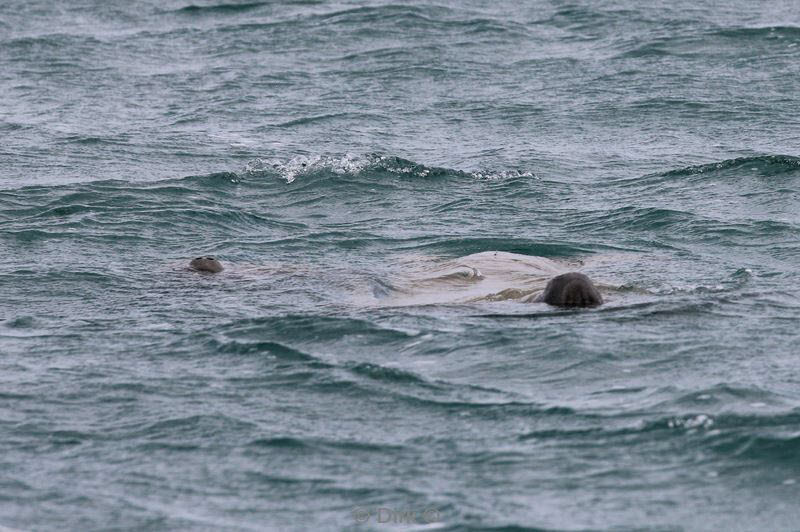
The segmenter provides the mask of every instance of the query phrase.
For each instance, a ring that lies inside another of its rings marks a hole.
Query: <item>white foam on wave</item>
[[[707,429],[714,425],[714,420],[712,417],[705,414],[700,414],[695,416],[679,417],[668,420],[668,428],[684,428],[689,429],[700,428]]]
[[[360,155],[348,153],[342,156],[319,155],[315,156],[297,156],[287,160],[268,158],[258,158],[248,162],[244,170],[244,175],[253,176],[273,173],[285,179],[287,183],[292,183],[300,176],[320,171],[327,171],[340,175],[349,174],[354,175],[368,169],[384,170],[396,174],[403,174],[424,178],[443,173],[468,176],[481,180],[502,180],[516,178],[538,178],[533,172],[516,170],[489,171],[485,170],[470,172],[444,168],[430,167],[392,156],[373,154]]]
[[[330,171],[336,174],[357,173],[370,166],[372,162],[368,157],[349,154],[340,157],[326,156],[297,156],[285,161],[277,159],[265,159],[259,158],[249,162],[245,168],[245,175],[255,175],[267,172],[273,172],[285,179],[287,183],[292,183],[300,175],[322,170]]]

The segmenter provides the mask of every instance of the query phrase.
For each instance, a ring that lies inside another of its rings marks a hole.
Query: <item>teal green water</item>
[[[549,530],[794,530],[800,518],[800,400],[796,343],[800,318],[800,165],[797,124],[800,23],[795,4],[679,3],[663,8],[629,3],[506,3],[260,2],[233,4],[74,2],[60,4],[11,2],[0,7],[0,528],[31,530],[337,530],[344,529]],[[513,296],[526,282],[485,269],[511,266],[485,258],[490,250],[547,259],[589,275],[599,283],[607,303],[592,310],[560,310]],[[227,268],[216,276],[188,271],[186,263],[198,254],[218,256]]]

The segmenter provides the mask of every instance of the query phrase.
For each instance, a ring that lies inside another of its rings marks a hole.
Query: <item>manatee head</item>
[[[575,272],[571,272],[565,274],[559,275],[551,279],[548,283],[543,293],[537,298],[536,302],[543,302],[551,305],[563,307],[589,307],[599,305],[603,303],[602,297],[592,282],[586,275]]]
[[[189,264],[189,267],[194,270],[204,272],[217,273],[223,270],[222,264],[216,259],[210,256],[205,256],[201,257],[197,257],[191,260]]]

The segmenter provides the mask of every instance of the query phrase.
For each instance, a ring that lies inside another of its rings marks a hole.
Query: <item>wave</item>
[[[355,155],[348,154],[343,156],[326,156],[296,157],[289,160],[271,159],[255,159],[249,162],[243,172],[243,177],[280,177],[291,183],[300,177],[321,177],[346,176],[375,179],[390,177],[427,179],[438,178],[466,178],[486,180],[499,180],[517,178],[535,178],[534,174],[529,171],[512,170],[496,171],[466,171],[425,165],[395,156],[377,154]]]
[[[726,414],[715,416],[703,416],[702,422],[685,424],[667,423],[667,428],[691,431],[698,428],[704,429],[706,437],[694,444],[698,447],[710,450],[718,460],[723,460],[725,464],[731,460],[744,460],[764,463],[785,464],[797,468],[796,458],[800,450],[800,434],[797,429],[800,422],[800,411],[794,410],[785,414],[757,415]]]
[[[752,47],[755,42],[762,41],[764,45],[781,46],[794,46],[800,39],[800,27],[796,26],[779,25],[762,27],[736,27],[694,31],[690,33],[679,31],[669,36],[652,37],[646,42],[641,42],[640,38],[622,38],[616,46],[622,49],[614,59],[625,59],[677,57],[694,57],[702,59],[708,54],[709,47],[714,47],[721,51],[733,47],[740,49],[742,58],[753,57],[762,62],[770,58],[762,52],[753,55]]]
[[[0,190],[0,216],[7,207],[15,207],[27,204],[39,206],[35,199],[48,200],[53,194],[58,198],[50,205],[54,208],[105,199],[117,195],[129,200],[133,199],[138,195],[145,195],[153,199],[163,200],[172,197],[188,196],[195,192],[213,189],[223,192],[232,190],[230,185],[259,186],[269,182],[263,179],[280,179],[290,183],[300,180],[318,182],[332,180],[327,185],[334,184],[337,177],[343,183],[363,183],[375,186],[385,182],[388,186],[393,179],[467,179],[484,181],[513,181],[519,179],[539,179],[532,171],[515,169],[494,170],[490,169],[470,171],[426,165],[396,156],[371,153],[362,155],[347,154],[341,155],[298,156],[287,159],[269,158],[258,158],[250,160],[241,171],[224,171],[169,178],[152,182],[130,182],[118,179],[45,186],[36,185]],[[300,119],[295,123],[303,124],[306,119]],[[334,116],[316,117],[326,120]]]
[[[584,234],[593,231],[647,232],[656,231],[667,243],[677,233],[696,237],[703,240],[721,243],[732,243],[754,247],[774,243],[765,241],[752,240],[753,237],[768,238],[778,238],[785,237],[791,242],[799,227],[791,222],[750,218],[740,218],[727,220],[712,218],[713,211],[698,213],[683,210],[653,207],[641,207],[625,206],[613,210],[597,212],[590,218],[570,224],[571,228]]]
[[[414,6],[395,4],[349,8],[315,16],[318,20],[330,24],[365,24],[373,26],[388,23],[407,28],[412,28],[430,26],[460,30],[461,33],[492,33],[526,35],[530,32],[527,27],[521,23],[482,16],[474,17],[463,17],[464,13],[444,5],[430,5]]]
[[[199,338],[184,339],[177,344],[168,344],[166,351],[190,354],[209,351],[220,356],[241,355],[267,355],[265,363],[270,369],[264,373],[235,379],[240,387],[285,387],[311,394],[330,394],[337,396],[362,397],[369,400],[388,400],[407,407],[449,411],[471,411],[476,415],[494,418],[506,416],[571,416],[576,413],[570,408],[533,403],[512,393],[493,388],[431,379],[406,369],[379,364],[364,360],[351,360],[355,357],[363,358],[379,346],[381,350],[397,349],[418,336],[416,331],[410,332],[382,327],[371,321],[310,315],[289,315],[289,316],[237,320],[214,328]],[[333,342],[333,352],[346,351],[348,359],[338,360],[335,354],[324,355],[310,354],[306,348],[307,338],[313,338],[313,342]],[[357,330],[357,340],[350,339]],[[198,339],[204,348],[197,348]]]
[[[645,58],[650,59],[655,58],[657,59],[678,54],[673,51],[666,49],[663,42],[654,42],[636,46],[629,50],[623,52],[613,57],[616,59]]]
[[[387,367],[371,363],[360,363],[349,365],[349,369],[354,373],[374,380],[399,383],[409,383],[424,386],[429,386],[429,383],[421,377],[411,372],[396,368]]]
[[[24,187],[0,192],[0,222],[6,235],[20,242],[27,242],[50,239],[74,238],[76,234],[90,241],[124,240],[137,241],[146,240],[153,232],[171,227],[182,232],[190,232],[199,224],[218,227],[233,232],[239,232],[248,228],[285,228],[287,224],[282,217],[256,213],[242,207],[240,203],[232,200],[230,193],[239,181],[239,175],[228,172],[223,172],[143,184],[112,180],[63,185]]]
[[[246,432],[258,426],[254,423],[222,414],[199,414],[183,417],[173,417],[154,422],[133,431],[126,436],[129,437],[138,436],[148,438],[168,438],[172,437],[189,438],[193,437],[202,438],[210,438],[223,437],[227,434],[232,434],[241,431]]]
[[[250,355],[255,354],[266,355],[282,361],[321,362],[317,358],[300,350],[292,348],[277,342],[269,341],[259,341],[249,342],[212,340],[206,344],[211,350],[221,354]]]
[[[770,405],[774,406],[781,405],[785,402],[783,397],[773,392],[752,386],[748,387],[722,383],[718,385],[690,392],[665,402],[660,406],[673,407],[695,407],[702,406],[706,409],[713,407],[718,407],[722,409],[728,409],[735,404],[739,408],[756,405],[752,408],[762,408]]]
[[[191,235],[199,227],[216,228],[229,235],[251,234],[255,230],[276,231],[272,243],[304,238],[307,242],[334,241],[341,247],[365,246],[386,238],[373,227],[382,220],[378,214],[356,226],[341,226],[309,233],[310,224],[295,223],[283,212],[254,209],[255,198],[282,198],[284,209],[329,203],[334,195],[385,197],[417,193],[422,186],[439,192],[471,182],[491,181],[486,188],[504,198],[547,188],[547,181],[538,188],[534,173],[520,170],[470,171],[427,165],[392,155],[368,154],[360,155],[297,157],[290,159],[253,159],[239,172],[224,171],[143,183],[110,180],[66,185],[23,187],[0,192],[0,224],[4,225],[5,234],[19,242],[71,238],[78,232],[91,241],[119,238],[138,241],[166,230]],[[773,217],[770,213],[706,209],[673,195],[654,206],[621,206],[568,214],[562,219],[573,235],[589,235],[620,231],[626,234],[658,232],[659,238],[649,242],[667,249],[675,246],[675,232],[705,240],[751,247],[791,242],[798,226],[785,216]],[[759,182],[743,191],[764,196],[756,200],[772,209],[773,199],[793,186],[785,181],[800,175],[800,158],[788,155],[766,155],[731,159],[610,182],[617,188],[632,187],[637,198],[662,193],[666,182],[679,194],[683,194],[685,180],[709,180],[707,194],[728,194],[714,184],[719,180],[772,177],[777,183],[768,190]],[[392,240],[396,250],[434,250],[448,256],[461,256],[491,249],[536,256],[567,257],[592,254],[599,246],[553,237],[546,241],[508,236],[426,236]],[[434,212],[453,213],[469,209],[476,213],[487,212],[483,204],[474,203],[476,196],[453,198],[449,195],[446,202],[428,207]],[[607,191],[609,182],[599,184]]]
[[[560,257],[565,258],[590,254],[594,250],[579,244],[553,241],[545,242],[517,238],[501,237],[469,237],[442,239],[437,236],[424,239],[415,239],[409,243],[400,245],[400,249],[427,250],[433,250],[446,256],[464,256],[489,250],[499,251],[531,256],[550,257]]]
[[[224,14],[241,13],[256,10],[262,7],[270,5],[270,2],[246,2],[248,3],[230,4],[221,4],[202,6],[194,4],[170,11],[174,13],[196,15],[209,15]]]
[[[416,337],[416,333],[392,328],[381,327],[371,320],[352,318],[299,314],[290,314],[277,317],[251,318],[239,320],[218,327],[214,330],[226,338],[241,341],[263,341],[267,338],[276,338],[280,341],[290,341],[311,336],[318,342],[339,339],[353,331],[360,331],[360,334],[368,336],[381,344],[388,342],[407,339]]]
[[[716,414],[696,412],[664,416],[648,421],[639,422],[632,426],[618,426],[625,421],[614,416],[598,417],[588,426],[544,428],[517,435],[518,441],[561,441],[568,440],[579,446],[608,445],[638,447],[647,442],[667,443],[671,439],[678,440],[684,452],[693,452],[698,460],[716,462],[728,466],[733,461],[743,460],[767,463],[790,463],[796,467],[796,457],[800,449],[800,433],[796,430],[800,419],[800,412],[796,409],[787,413],[769,414]]]
[[[530,36],[530,29],[523,23],[458,10],[442,5],[425,5],[417,6],[391,4],[379,6],[366,6],[341,9],[320,13],[313,13],[281,20],[274,18],[268,21],[261,20],[232,23],[217,27],[216,31],[231,33],[254,33],[274,30],[284,32],[290,27],[296,27],[301,33],[321,27],[346,31],[356,28],[360,36],[383,37],[387,31],[394,32],[401,31],[405,32],[422,31],[449,32],[471,43],[478,39],[484,42],[525,38]],[[225,15],[258,10],[262,7],[253,2],[253,6],[240,10],[226,5],[209,7],[189,6],[180,10],[168,12],[186,16]]]
[[[785,155],[762,155],[729,159],[717,162],[690,166],[661,173],[655,175],[663,177],[679,177],[699,175],[717,175],[723,173],[730,173],[740,170],[747,170],[751,176],[754,171],[763,176],[771,176],[797,172],[800,176],[800,157]]]
[[[80,47],[94,47],[101,46],[103,42],[92,36],[81,34],[59,33],[51,33],[34,36],[19,37],[0,42],[0,48],[19,49],[25,51],[38,51],[43,48],[50,48],[60,50],[64,49],[75,51],[71,48],[76,45]]]
[[[800,26],[777,25],[775,26],[752,27],[726,28],[714,31],[713,35],[739,39],[759,39],[763,38],[770,39],[780,39],[785,38],[800,39]]]
[[[372,113],[362,113],[345,112],[341,113],[333,113],[304,117],[277,124],[276,127],[283,128],[288,128],[297,126],[314,125],[320,122],[333,121],[358,121],[365,120],[390,121],[389,117],[383,115]]]
[[[344,9],[316,16],[318,20],[331,24],[367,24],[372,26],[389,21],[394,22],[399,22],[405,25],[415,26],[433,24],[439,22],[434,16],[450,12],[447,7],[427,7],[396,5],[385,5],[383,6],[368,6]]]
[[[383,452],[401,450],[405,448],[404,446],[373,443],[349,440],[332,440],[321,438],[304,438],[281,436],[266,438],[259,438],[252,441],[248,444],[249,447],[273,449],[296,450],[301,450],[304,452],[311,450],[320,450],[325,451],[331,449],[359,452]]]

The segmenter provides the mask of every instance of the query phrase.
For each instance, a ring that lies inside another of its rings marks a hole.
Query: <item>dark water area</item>
[[[797,351],[800,299],[800,11],[796,2],[700,2],[388,2],[15,1],[0,3],[0,497],[0,527],[23,530],[796,530],[800,515],[800,377]],[[520,257],[544,257],[596,279],[607,303],[587,310],[565,310],[522,300],[517,278],[488,275],[486,268],[520,263]],[[199,255],[216,255],[227,268],[214,275],[188,271],[188,260]]]

